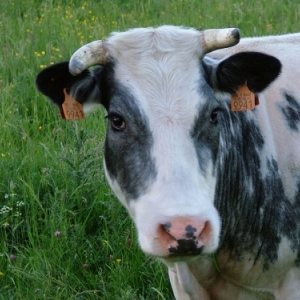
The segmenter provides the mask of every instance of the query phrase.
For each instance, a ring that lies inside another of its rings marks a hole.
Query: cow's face
[[[267,86],[280,72],[280,64],[275,58],[256,53],[249,53],[234,56],[219,62],[204,57],[205,52],[214,49],[209,43],[214,44],[219,38],[204,38],[201,32],[173,27],[163,27],[156,29],[140,29],[114,35],[105,42],[87,46],[74,55],[70,63],[70,72],[77,73],[80,68],[80,76],[72,76],[67,69],[67,63],[59,64],[41,72],[36,80],[40,90],[61,106],[63,93],[55,92],[66,88],[70,89],[72,95],[81,103],[98,101],[103,104],[107,111],[108,122],[104,156],[106,175],[112,188],[135,222],[141,247],[148,254],[167,259],[174,259],[214,252],[217,249],[221,227],[221,221],[218,213],[214,206],[214,199],[218,168],[221,123],[219,117],[228,107],[227,101],[240,85],[246,82],[253,91],[258,92]],[[238,42],[238,31],[222,32],[219,48]],[[104,65],[96,70],[81,72],[88,65],[96,63],[95,58]],[[95,45],[101,45],[101,51],[95,55]],[[54,89],[49,88],[49,84],[55,85],[57,80],[61,83]],[[66,78],[56,80],[58,76]],[[252,71],[247,73],[248,67]]]

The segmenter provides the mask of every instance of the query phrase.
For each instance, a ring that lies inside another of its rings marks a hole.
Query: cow
[[[100,103],[107,110],[107,128],[104,151],[104,161],[106,177],[113,191],[128,211],[135,224],[141,249],[147,254],[166,263],[175,299],[269,300],[273,299],[300,300],[300,51],[300,34],[246,38],[240,39],[240,31],[234,28],[198,30],[189,28],[166,25],[155,28],[140,28],[113,33],[105,40],[98,40],[83,46],[75,52],[69,60],[52,65],[40,72],[36,79],[37,89],[58,105],[64,117],[69,114],[75,116],[84,114],[63,109],[67,99],[85,110]]]

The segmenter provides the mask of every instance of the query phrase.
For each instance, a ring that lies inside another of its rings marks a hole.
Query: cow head
[[[217,249],[221,230],[221,220],[214,203],[217,179],[219,175],[219,154],[223,151],[220,133],[222,129],[222,117],[228,109],[230,96],[235,93],[239,86],[247,82],[248,87],[255,93],[261,92],[278,76],[281,66],[277,59],[268,55],[254,52],[240,53],[218,61],[211,58],[205,54],[216,49],[235,45],[239,40],[239,31],[235,29],[212,30],[200,31],[169,26],[163,26],[156,29],[137,29],[111,35],[106,41],[96,41],[84,46],[74,53],[70,61],[56,64],[45,69],[38,75],[36,81],[38,89],[61,107],[64,100],[64,88],[85,107],[89,104],[100,103],[106,108],[108,120],[104,159],[107,178],[114,192],[129,212],[137,228],[140,245],[144,252],[165,259],[182,259],[202,253],[211,253]],[[99,67],[88,70],[88,68],[95,65]]]

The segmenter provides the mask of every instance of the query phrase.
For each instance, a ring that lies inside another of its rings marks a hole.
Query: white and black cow
[[[170,279],[176,299],[212,299],[241,300],[267,299],[300,300],[300,34],[239,40],[239,31],[235,29],[209,30],[202,31],[170,26],[136,29],[121,33],[114,33],[106,40],[92,42],[76,51],[70,61],[56,64],[42,71],[36,78],[37,88],[61,107],[64,100],[64,88],[82,105],[98,103],[103,105],[107,111],[108,122],[104,157],[106,173],[110,185],[133,219],[137,228],[140,246],[145,253],[159,258],[168,266]],[[230,100],[245,83],[259,99],[260,104],[251,110],[235,112],[230,110]],[[94,64],[99,67],[88,70]]]

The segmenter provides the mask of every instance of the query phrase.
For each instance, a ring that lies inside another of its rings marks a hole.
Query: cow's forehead
[[[108,50],[114,62],[114,72],[115,80],[133,93],[135,100],[140,107],[147,112],[147,116],[150,120],[154,117],[153,122],[161,121],[161,124],[172,124],[175,126],[177,122],[184,129],[190,128],[201,106],[203,106],[207,98],[202,96],[209,92],[209,86],[204,84],[204,79],[201,73],[201,66],[200,61],[202,53],[199,40],[200,33],[195,30],[189,30],[165,26],[157,29],[139,29],[121,33],[115,34],[109,39],[107,44]]]
[[[124,32],[112,33],[111,35],[105,44],[110,55],[120,58],[125,57],[128,63],[136,64],[137,60],[142,59],[146,56],[153,56],[153,58],[160,53],[164,54],[170,52],[175,53],[175,52],[188,54],[190,56],[192,55],[201,56],[203,51],[200,45],[200,31],[196,30],[170,26],[162,26],[157,28],[142,28],[134,29]]]
[[[143,149],[143,156],[146,152],[149,158],[139,160],[139,148],[126,153],[126,159],[130,161],[130,174],[136,173],[138,180],[142,179],[143,183],[132,187],[133,180],[128,180],[124,177],[117,180],[123,191],[129,193],[130,199],[140,197],[148,191],[155,182],[192,182],[194,178],[201,178],[201,171],[206,172],[207,162],[211,157],[206,147],[196,147],[194,130],[199,131],[199,117],[205,123],[209,123],[211,111],[215,102],[212,90],[205,81],[202,71],[201,56],[201,49],[199,41],[199,32],[195,30],[186,32],[179,29],[169,32],[142,29],[114,35],[107,43],[113,64],[115,87],[115,94],[112,98],[109,107],[109,112],[116,112],[120,114],[129,122],[128,126],[133,135],[143,129],[144,145],[147,137],[147,143]],[[108,162],[110,156],[106,155],[108,169],[112,177],[118,178],[117,171],[113,172],[111,170],[115,164]],[[107,148],[111,138],[108,133],[107,142]],[[133,142],[130,147],[138,143],[141,148],[140,143]],[[196,187],[201,180],[197,180]],[[202,161],[206,162],[205,167]]]

